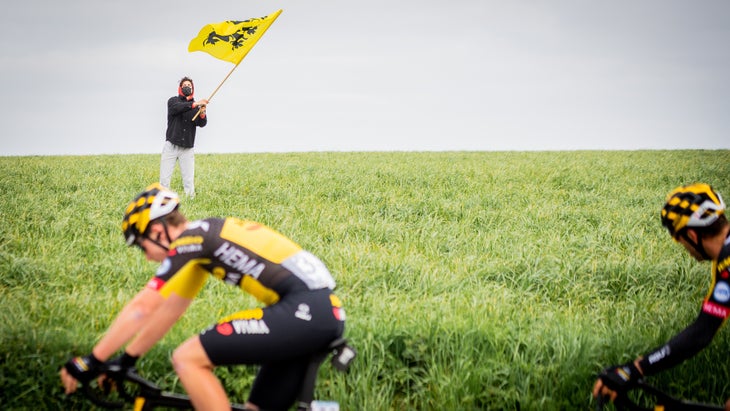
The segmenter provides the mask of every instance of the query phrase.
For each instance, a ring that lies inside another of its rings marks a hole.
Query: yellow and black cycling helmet
[[[723,214],[726,207],[720,195],[707,184],[701,183],[681,186],[676,188],[668,194],[666,203],[661,211],[662,225],[668,229],[671,236],[675,239],[687,228],[700,228],[710,226]]]
[[[122,224],[122,229],[128,246],[134,245],[137,239],[141,239],[145,234],[151,222],[159,218],[166,216],[178,208],[180,202],[177,194],[165,188],[157,182],[149,186],[141,193],[126,207]]]

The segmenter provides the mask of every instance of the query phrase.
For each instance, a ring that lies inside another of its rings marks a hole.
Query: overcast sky
[[[283,8],[283,12],[210,102],[208,126],[198,131],[196,153],[220,152],[522,150],[730,148],[730,2],[723,0],[684,1],[669,0],[559,1],[515,0],[371,0],[365,1],[315,0],[262,1],[258,0],[145,0],[9,0],[0,15],[0,72],[4,84],[0,155],[159,153],[164,141],[167,99],[176,94],[178,80],[186,74],[195,80],[197,99],[208,97],[233,66],[202,52],[188,53],[188,43],[205,24],[264,16]]]

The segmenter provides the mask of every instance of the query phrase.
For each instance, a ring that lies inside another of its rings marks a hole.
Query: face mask
[[[192,88],[190,87],[182,87],[181,92],[182,90],[183,95],[187,97],[188,96],[192,95]]]

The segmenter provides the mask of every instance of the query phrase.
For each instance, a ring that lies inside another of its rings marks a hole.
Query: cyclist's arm
[[[164,299],[159,293],[151,289],[145,288],[138,293],[133,299],[129,301],[116,318],[102,339],[97,343],[92,352],[97,359],[104,361],[108,359],[148,323],[151,314],[163,303]]]
[[[127,354],[137,357],[147,352],[171,327],[184,312],[203,285],[208,274],[199,265],[209,260],[178,256],[176,259],[168,258],[163,262],[155,275],[139,293],[127,304],[106,333],[92,351],[95,357],[102,361],[106,361],[126,343],[133,339],[125,349]]]
[[[163,337],[186,310],[202,287],[209,275],[198,264],[201,260],[190,260],[184,257],[178,257],[174,262],[170,257],[162,264],[155,277],[148,282],[146,289],[155,294],[161,300],[156,308],[134,338],[125,349],[128,354],[137,357],[144,354],[158,341]],[[180,266],[180,270],[173,268]]]
[[[125,348],[125,352],[133,356],[138,357],[144,354],[164,336],[191,304],[192,299],[179,296],[173,292],[151,315],[149,319],[145,325],[130,344]]]
[[[710,343],[723,322],[723,318],[711,315],[704,311],[702,311],[694,322],[667,342],[664,346],[660,347],[644,356],[639,362],[639,367],[644,375],[652,375],[675,366],[695,355]]]

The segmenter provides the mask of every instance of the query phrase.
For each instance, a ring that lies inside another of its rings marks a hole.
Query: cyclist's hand
[[[622,365],[607,367],[599,374],[599,378],[593,386],[593,397],[604,396],[610,397],[611,401],[615,400],[618,394],[626,392],[635,386],[640,378],[642,378],[642,374],[633,362],[630,362]]]
[[[104,388],[107,392],[115,387],[114,379],[108,379],[106,374],[119,374],[126,375],[129,370],[135,371],[135,364],[139,357],[134,357],[124,352],[123,354],[104,363],[105,373],[99,377],[98,382],[99,386]]]
[[[81,357],[75,357],[66,362],[60,373],[60,377],[65,389],[65,394],[71,394],[76,390],[79,381],[83,383],[90,381],[100,373],[99,368],[101,366],[102,362],[95,358],[92,354]]]
[[[128,354],[125,351],[123,354],[110,360],[106,362],[107,369],[111,372],[125,372],[130,369],[134,369],[136,362],[139,357],[135,357]]]

